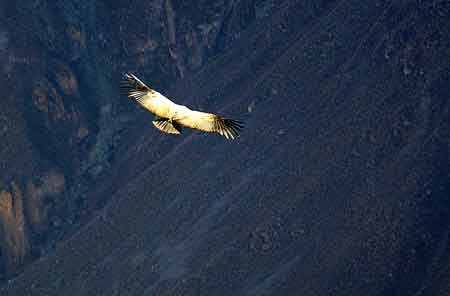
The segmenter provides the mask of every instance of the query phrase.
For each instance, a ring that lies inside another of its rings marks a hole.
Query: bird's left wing
[[[178,123],[187,127],[207,132],[213,132],[218,133],[228,139],[233,139],[238,136],[240,131],[243,127],[243,123],[239,121],[225,118],[219,115],[215,114],[191,110],[183,106],[184,111],[177,113],[181,116],[175,119]]]

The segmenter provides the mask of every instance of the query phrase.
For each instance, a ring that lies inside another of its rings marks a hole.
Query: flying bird
[[[132,73],[126,73],[120,87],[123,94],[133,99],[149,111],[158,117],[152,123],[158,129],[163,132],[171,134],[181,134],[183,126],[188,128],[200,130],[206,132],[218,133],[228,139],[233,139],[238,136],[240,131],[243,127],[243,123],[239,121],[222,117],[220,115],[192,110],[185,106],[177,104],[155,90],[151,89]]]

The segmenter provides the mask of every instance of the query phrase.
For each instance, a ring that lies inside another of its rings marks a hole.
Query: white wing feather
[[[177,113],[176,121],[180,124],[189,128],[196,129],[207,132],[215,132],[220,134],[228,139],[233,139],[238,136],[240,130],[242,129],[243,125],[238,121],[230,119],[227,119],[215,114],[191,110],[184,106],[181,107],[184,107],[182,112]]]

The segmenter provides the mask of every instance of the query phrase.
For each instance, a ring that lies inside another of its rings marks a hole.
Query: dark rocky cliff
[[[38,247],[60,238],[68,228],[67,215],[75,222],[92,208],[103,206],[83,227],[67,237],[52,251],[2,287],[1,295],[432,295],[450,294],[449,265],[450,95],[450,5],[445,1],[340,1],[268,1],[263,5],[244,1],[194,6],[186,2],[165,1],[144,5],[138,2],[84,6],[66,0],[39,9],[24,1],[23,6],[5,7],[8,18],[31,21],[39,29],[48,27],[46,36],[26,26],[5,27],[0,46],[17,49],[0,51],[8,56],[1,82],[4,90],[8,85],[12,92],[5,97],[4,134],[7,145],[2,145],[2,235],[2,258],[9,273]],[[218,137],[189,132],[177,138],[158,133],[149,122],[152,117],[118,96],[119,72],[132,69],[179,102],[232,115],[240,114],[248,123],[242,138],[231,144]],[[58,17],[67,22],[67,28],[54,21]]]
[[[98,1],[89,3],[81,1],[21,1],[0,3],[0,44],[1,70],[0,81],[2,97],[0,112],[0,134],[2,141],[0,148],[0,215],[1,235],[0,278],[14,276],[25,263],[38,256],[52,252],[55,242],[61,239],[73,224],[78,224],[81,216],[91,213],[100,201],[86,199],[86,194],[98,185],[98,177],[111,168],[117,147],[128,126],[133,126],[137,107],[118,95],[117,86],[122,71],[134,71],[144,74],[162,90],[174,86],[177,81],[200,69],[210,57],[222,52],[240,33],[256,19],[256,11],[265,15],[276,9],[277,2],[267,2],[261,7],[253,1],[210,1],[192,6],[187,2],[166,0],[162,1]]]

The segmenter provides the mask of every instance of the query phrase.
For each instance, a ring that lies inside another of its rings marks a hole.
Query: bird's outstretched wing
[[[150,88],[134,75],[130,73],[125,73],[120,87],[123,94],[135,100],[142,106],[154,114],[162,118],[167,118],[171,117],[172,111],[176,104],[171,101],[167,98],[155,90]]]
[[[135,99],[139,102],[150,92],[152,92],[152,89],[150,88],[134,75],[135,74],[129,73],[125,73],[124,78],[121,83],[120,87],[121,91],[122,94]]]
[[[182,125],[194,129],[196,129],[207,132],[213,132],[218,133],[228,139],[233,139],[239,135],[239,133],[244,126],[243,123],[237,120],[229,119],[216,114],[208,113],[197,111],[190,110],[186,108],[184,112],[178,114],[180,117],[175,120]]]

